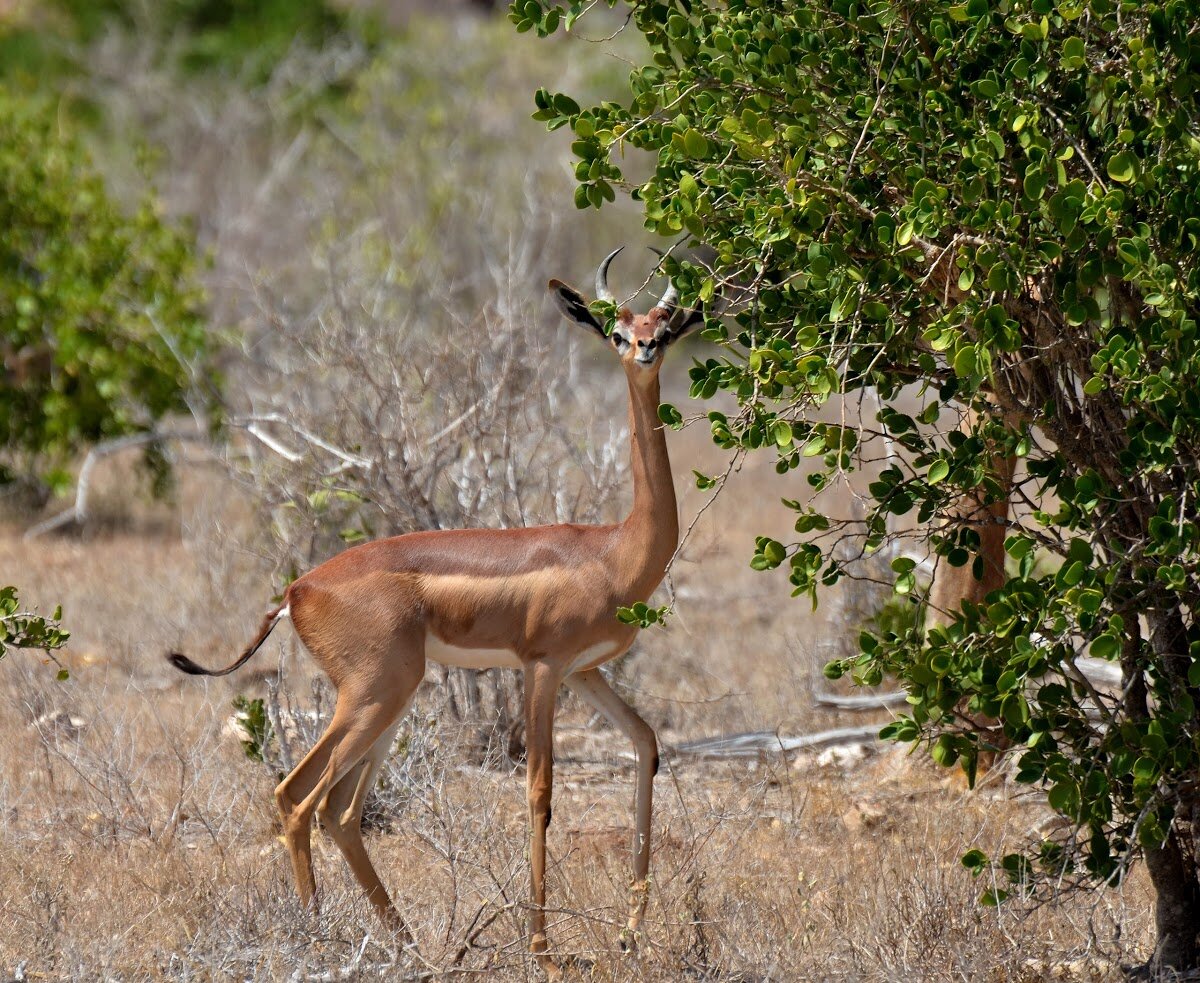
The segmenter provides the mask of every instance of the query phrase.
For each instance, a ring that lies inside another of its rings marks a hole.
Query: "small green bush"
[[[55,0],[55,4],[67,17],[83,40],[90,40],[114,24],[129,30],[148,31],[161,38],[179,41],[184,45],[183,64],[191,70],[236,69],[256,80],[265,78],[295,42],[317,45],[335,35],[350,30],[373,34],[369,19],[324,0],[160,0],[134,12],[130,4],[113,0]]]
[[[81,145],[57,125],[49,106],[0,92],[0,290],[0,353],[4,357],[0,384],[0,467],[51,477],[79,449],[102,439],[149,429],[163,416],[188,409],[200,387],[212,384],[209,335],[203,315],[193,235],[186,229],[164,221],[155,198],[149,194],[130,215],[112,200]]]

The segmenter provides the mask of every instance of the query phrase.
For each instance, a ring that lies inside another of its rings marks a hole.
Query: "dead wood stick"
[[[842,695],[820,692],[814,693],[814,705],[856,711],[863,711],[898,706],[906,703],[907,693],[903,691],[872,693],[865,695]]]
[[[841,728],[793,737],[786,737],[774,732],[754,732],[706,738],[677,745],[669,749],[670,753],[681,756],[722,758],[731,757],[750,757],[770,753],[787,752],[878,741],[879,725],[867,725],[853,728]]]
[[[70,508],[29,528],[22,537],[27,541],[71,523],[83,525],[88,515],[88,502],[92,476],[96,465],[101,459],[129,448],[173,441],[206,440],[208,435],[199,431],[169,432],[147,431],[100,442],[90,449],[81,468],[77,482],[75,502]]]

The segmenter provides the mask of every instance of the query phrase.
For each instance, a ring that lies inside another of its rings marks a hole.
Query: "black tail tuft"
[[[167,661],[180,671],[192,675],[210,675],[211,673],[194,662],[184,654],[175,652],[171,653],[166,656]]]
[[[203,668],[182,653],[169,653],[166,658],[175,668],[187,674],[209,676],[224,676],[236,670],[253,656],[258,650],[284,614],[287,604],[286,600],[267,614],[260,627],[258,635],[236,661],[221,669],[212,670]]]

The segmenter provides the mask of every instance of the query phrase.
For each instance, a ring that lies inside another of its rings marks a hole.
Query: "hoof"
[[[568,955],[556,960],[543,954],[538,956],[538,960],[548,980],[559,981],[566,979],[568,975],[575,978],[590,978],[595,968],[595,963],[591,960],[575,955]]]
[[[567,969],[584,976],[590,976],[595,969],[595,962],[582,956],[574,955],[570,955],[562,958],[562,968]]]
[[[564,980],[565,976],[564,971],[555,960],[543,954],[537,955],[537,960],[541,968],[547,979],[553,983]]]

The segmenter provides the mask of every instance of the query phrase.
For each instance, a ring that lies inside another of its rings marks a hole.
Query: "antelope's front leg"
[[[546,954],[548,944],[545,929],[546,830],[550,822],[553,772],[553,724],[557,691],[561,677],[554,669],[542,663],[534,663],[526,667],[524,674],[524,699],[527,739],[527,784],[531,878],[530,946],[550,979],[558,979],[562,973]]]

